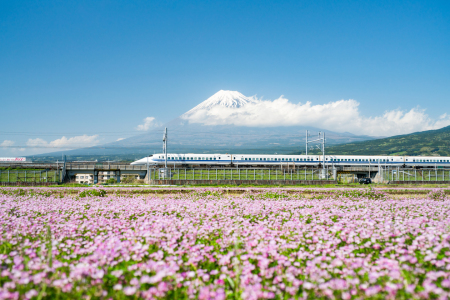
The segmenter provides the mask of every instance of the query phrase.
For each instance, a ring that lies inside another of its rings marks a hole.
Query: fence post
[[[238,169],[239,175],[239,180],[241,180],[241,171],[242,170]]]
[[[271,178],[271,171],[270,173],[271,170],[269,168],[269,181]]]
[[[8,184],[10,181],[10,171],[8,169]]]

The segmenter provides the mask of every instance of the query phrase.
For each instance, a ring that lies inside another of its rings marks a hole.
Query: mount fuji
[[[249,104],[255,104],[260,102],[255,96],[251,97],[247,97],[239,92],[235,91],[230,91],[220,90],[212,96],[184,114],[188,116],[194,114],[200,110],[206,109],[207,110],[217,107],[239,108]]]
[[[168,153],[236,153],[287,154],[304,151],[305,147],[305,131],[309,130],[312,136],[317,135],[320,130],[326,132],[328,145],[333,145],[374,139],[368,136],[359,136],[349,133],[338,133],[313,127],[301,126],[291,126],[259,127],[241,126],[226,124],[227,115],[216,121],[215,115],[224,111],[231,116],[242,107],[248,108],[261,102],[254,96],[248,97],[236,91],[229,91],[221,90],[216,93],[187,112],[162,126],[142,134],[111,143],[93,147],[64,151],[69,159],[80,159],[88,157],[96,157],[100,160],[115,159],[133,160],[149,154],[162,152],[162,142],[163,128],[168,127]],[[42,158],[60,157],[62,152],[42,154]]]

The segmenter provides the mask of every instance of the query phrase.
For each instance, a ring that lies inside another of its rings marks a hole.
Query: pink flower
[[[123,288],[123,290],[124,294],[130,296],[128,295],[132,295],[136,293],[136,287],[132,286],[134,287],[130,286],[127,286]]]
[[[34,289],[33,289],[29,290],[29,291],[25,293],[25,297],[28,299],[32,299],[30,298],[34,297],[38,295],[38,292]]]

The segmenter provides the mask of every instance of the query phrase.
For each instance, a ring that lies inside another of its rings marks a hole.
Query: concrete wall
[[[336,184],[338,183],[333,180],[285,180],[150,180],[149,184],[156,185],[251,185],[296,185],[300,184],[309,185]]]

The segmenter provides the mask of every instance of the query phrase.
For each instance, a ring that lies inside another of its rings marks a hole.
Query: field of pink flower
[[[278,299],[447,299],[450,294],[450,200],[437,189],[424,198],[392,199],[383,193],[366,190],[339,190],[332,194],[315,194],[312,199],[303,197],[302,192],[288,194],[278,190],[250,191],[238,196],[225,195],[213,190],[197,189],[188,194],[173,194],[159,197],[146,195],[114,196],[103,193],[87,193],[70,196],[56,196],[42,190],[38,193],[19,192],[14,189],[0,190],[0,299]]]

